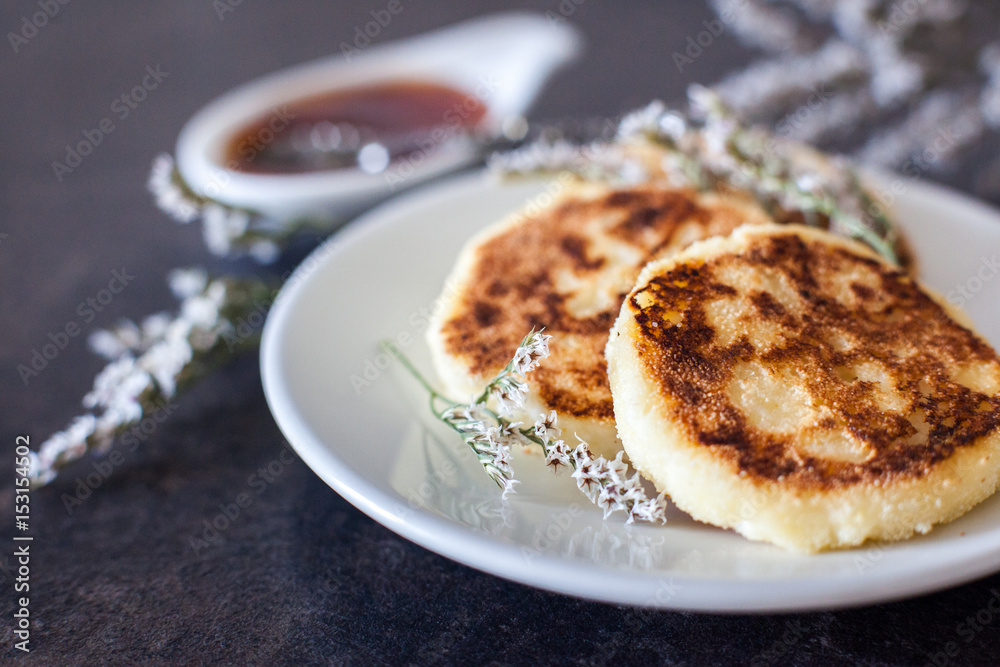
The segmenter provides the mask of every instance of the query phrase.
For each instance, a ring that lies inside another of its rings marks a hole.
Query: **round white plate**
[[[473,233],[536,196],[544,203],[544,187],[538,184],[498,185],[477,173],[450,180],[389,202],[353,223],[309,257],[284,286],[264,329],[261,358],[265,394],[278,424],[302,459],[337,492],[378,522],[426,548],[483,571],[540,588],[603,601],[679,609],[731,612],[823,609],[885,601],[944,588],[1000,570],[1000,494],[958,520],[907,542],[807,556],[749,541],[732,532],[701,524],[672,509],[668,526],[628,525],[617,515],[603,522],[600,511],[579,494],[568,475],[552,476],[534,456],[515,457],[515,473],[522,482],[506,505],[464,445],[428,415],[426,398],[401,366],[378,348],[378,340],[393,339],[423,370],[431,368],[423,336],[429,316],[460,248]],[[970,315],[994,346],[1000,345],[1000,266],[1000,213],[949,190],[905,179],[881,177],[876,185],[900,192],[894,208],[915,248],[925,282],[955,300],[963,299]]]

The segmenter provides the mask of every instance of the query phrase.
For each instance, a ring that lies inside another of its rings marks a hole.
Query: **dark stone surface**
[[[267,411],[253,354],[241,359],[177,402],[176,412],[136,452],[122,451],[124,463],[70,515],[61,500],[96,461],[82,462],[33,498],[32,653],[27,657],[12,649],[11,616],[15,602],[10,576],[3,577],[3,661],[16,657],[40,664],[277,664],[745,664],[766,653],[778,664],[924,664],[955,642],[954,664],[997,664],[1000,616],[986,610],[1000,575],[913,600],[862,609],[791,616],[724,616],[640,611],[545,593],[468,569],[413,545],[370,520],[329,489],[299,460],[287,465],[222,536],[221,543],[195,553],[189,539],[247,486],[250,474],[281,458],[283,439]],[[171,267],[209,261],[196,228],[176,226],[153,208],[144,186],[152,156],[171,147],[184,119],[214,96],[255,75],[335,51],[382,2],[243,2],[220,21],[210,0],[188,0],[157,4],[70,2],[16,54],[5,38],[0,50],[3,116],[0,131],[0,287],[0,441],[9,452],[17,434],[29,434],[35,446],[74,415],[101,362],[87,352],[81,335],[25,386],[14,369],[72,319],[87,332],[125,315],[136,317],[173,305],[162,280]],[[725,35],[681,76],[668,57],[711,13],[700,3],[601,2],[587,0],[570,16],[590,38],[587,59],[555,80],[536,106],[536,118],[613,115],[656,97],[677,101],[691,80],[711,82],[750,56]],[[113,100],[139,82],[147,65],[160,65],[170,76],[61,183],[50,164],[64,157],[64,146],[109,116]],[[406,8],[377,39],[385,42],[491,9],[514,6],[558,11],[559,1],[420,4],[403,0]],[[84,322],[75,308],[106,285],[112,270],[124,268],[136,278],[93,322]],[[11,565],[11,471],[0,475],[0,564]],[[38,9],[35,0],[10,0],[0,10],[0,28],[5,34]],[[979,612],[991,621],[967,641],[956,626]]]

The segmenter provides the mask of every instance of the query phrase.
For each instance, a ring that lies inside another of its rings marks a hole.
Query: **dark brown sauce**
[[[396,160],[419,151],[430,152],[456,135],[473,130],[481,121],[488,110],[476,96],[433,82],[401,80],[339,90],[292,102],[274,109],[234,134],[226,148],[225,158],[228,169],[252,173],[287,174],[358,167],[358,151],[366,145],[378,144],[385,159]]]

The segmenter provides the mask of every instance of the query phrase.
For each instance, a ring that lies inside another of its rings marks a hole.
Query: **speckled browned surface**
[[[564,199],[535,215],[527,215],[480,245],[473,254],[473,263],[455,296],[454,310],[441,326],[442,347],[473,377],[488,378],[500,371],[508,361],[509,350],[516,349],[525,331],[544,329],[552,337],[550,358],[532,374],[532,390],[545,406],[562,414],[613,424],[614,412],[603,351],[622,301],[647,261],[679,251],[695,240],[717,234],[727,234],[741,224],[769,220],[759,208],[721,198],[708,200],[689,189],[666,189],[645,185],[619,188],[606,192],[569,193]],[[608,285],[620,287],[600,291],[608,294],[607,305],[597,307],[595,297],[587,298],[587,312],[579,312],[573,301],[596,285]],[[634,264],[614,259],[624,246],[642,259]],[[560,285],[568,274],[582,285],[570,291]]]
[[[720,616],[640,611],[542,592],[473,571],[407,542],[355,510],[299,462],[287,463],[212,547],[195,553],[188,540],[240,492],[259,469],[282,459],[281,438],[263,401],[256,361],[251,355],[177,402],[176,410],[88,499],[69,516],[60,497],[95,469],[87,460],[32,501],[36,540],[32,571],[33,653],[23,664],[520,664],[749,664],[755,657],[776,664],[858,665],[995,664],[1000,648],[1000,615],[988,610],[1000,592],[1000,575],[918,599],[857,610],[789,616]],[[169,3],[71,2],[17,54],[0,41],[0,146],[0,327],[0,441],[12,449],[15,436],[26,432],[36,443],[73,416],[100,363],[77,337],[26,387],[13,369],[70,320],[79,320],[88,332],[123,315],[141,316],[172,304],[162,281],[169,267],[207,260],[195,227],[179,227],[154,210],[143,187],[152,156],[171,147],[184,120],[212,97],[253,76],[337,50],[385,2],[241,2],[220,21],[209,0],[187,0]],[[670,56],[713,15],[701,3],[605,2],[575,2],[571,20],[581,25],[589,39],[588,59],[553,82],[538,104],[536,117],[613,115],[659,96],[677,102],[689,80],[711,82],[752,57],[728,38],[706,51],[682,76],[671,66]],[[157,63],[171,75],[61,184],[54,178],[50,162],[63,158],[64,146],[108,115],[111,103]],[[383,41],[418,32],[488,9],[516,6],[558,11],[559,1],[428,3],[404,2],[408,8],[382,34]],[[76,313],[77,305],[106,286],[112,271],[124,268],[136,276],[129,287],[88,324]],[[0,475],[0,564],[10,567],[11,469]],[[0,587],[1,662],[11,661],[12,586],[5,572]],[[12,0],[0,6],[0,31],[4,35],[37,9],[36,0]],[[952,177],[958,187],[972,187],[973,167]]]
[[[673,266],[654,276],[628,298],[629,311],[641,332],[635,346],[687,436],[744,475],[798,489],[833,489],[868,484],[881,485],[924,476],[963,447],[976,446],[1000,424],[1000,397],[983,393],[953,380],[956,368],[971,365],[996,378],[1000,362],[991,346],[957,323],[906,272],[871,257],[815,239],[770,230],[753,238],[739,254],[730,252]],[[727,390],[739,365],[762,367],[800,379],[796,384],[811,405],[824,406],[825,417],[815,425],[793,433],[778,433],[757,427],[732,401]],[[724,344],[705,313],[712,303],[730,300],[738,305],[739,322],[774,327],[766,347],[752,343],[746,333]],[[867,453],[862,461],[833,460],[799,451],[796,444],[825,431],[848,433]],[[851,366],[877,362],[900,399],[899,409],[884,409],[876,396],[876,384],[849,377]],[[781,304],[770,292],[746,287],[763,276],[775,281],[782,275],[790,287]],[[847,290],[837,286],[843,276],[852,280]],[[859,282],[867,277],[874,288]],[[921,433],[912,422],[925,426]]]

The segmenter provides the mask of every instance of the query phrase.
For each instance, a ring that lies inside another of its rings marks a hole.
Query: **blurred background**
[[[762,652],[786,631],[786,618],[740,619],[640,612],[562,598],[481,575],[416,547],[373,523],[331,492],[301,463],[289,467],[288,482],[268,491],[221,548],[193,557],[186,542],[207,511],[230,499],[230,489],[279,454],[282,440],[262,399],[255,355],[248,355],[178,401],[177,413],[77,511],[68,512],[61,499],[89,464],[68,471],[32,506],[38,529],[37,658],[172,662],[299,660],[368,664],[394,660],[522,662],[527,655],[577,662],[610,660],[640,646],[647,661],[728,661]],[[271,71],[344,50],[387,1],[265,3],[258,0],[189,0],[152,4],[74,0],[8,0],[0,9],[0,85],[4,103],[0,131],[0,441],[29,433],[35,446],[73,417],[104,362],[86,350],[85,335],[77,336],[27,382],[16,370],[70,321],[79,321],[83,333],[175,306],[164,279],[175,266],[202,265],[219,272],[259,272],[252,259],[219,259],[206,251],[198,225],[177,225],[155,207],[145,185],[154,156],[173,150],[179,130],[196,110],[234,86]],[[448,3],[401,0],[402,10],[370,40],[383,44],[489,12],[521,8],[579,28],[587,41],[582,58],[552,78],[527,116],[533,128],[574,119],[615,117],[655,99],[682,106],[689,84],[712,85],[746,119],[873,166],[943,183],[1000,204],[1000,3],[922,0],[788,0],[717,0],[677,3],[583,0]],[[923,662],[948,636],[926,627],[947,628],[981,605],[982,582],[905,604],[803,617],[811,632],[796,647],[797,661],[832,655],[843,661]],[[70,172],[54,169],[53,162],[108,117],[115,126]],[[115,271],[135,276],[120,293],[85,317],[81,305],[107,287]],[[158,83],[122,117],[115,103],[153,70]],[[987,641],[962,654],[969,660],[992,655]],[[309,249],[312,239],[283,259],[287,267]],[[11,516],[10,493],[3,494],[0,517]],[[745,654],[728,653],[742,641]]]
[[[233,86],[271,71],[342,50],[381,7],[374,3],[296,3],[280,7],[258,2],[174,2],[170,8],[151,9],[112,4],[96,7],[68,2],[39,27],[37,2],[8,2],[0,12],[0,23],[8,32],[0,72],[7,101],[0,137],[4,147],[0,177],[3,225],[0,303],[10,322],[0,333],[5,366],[16,366],[72,315],[77,305],[107,285],[111,270],[125,266],[137,276],[124,293],[96,315],[94,327],[171,303],[163,279],[169,267],[212,262],[194,226],[179,226],[155,209],[145,187],[152,158],[173,148],[180,128],[196,110]],[[554,0],[550,2],[463,3],[461,7],[410,4],[372,39],[373,44],[398,39],[488,12],[514,8],[531,9],[577,26],[587,39],[583,58],[551,79],[529,115],[536,125],[573,118],[615,117],[655,99],[682,105],[689,83],[717,84],[724,97],[751,121],[873,164],[948,183],[995,201],[1000,194],[1000,154],[995,127],[1000,123],[1000,45],[996,3],[922,1],[896,2],[770,2],[717,0],[709,3],[602,3],[590,0]],[[69,414],[55,415],[50,405],[72,405],[87,389],[101,361],[78,352],[84,337],[30,384],[40,401],[27,401],[21,414],[40,432],[59,428]],[[104,118],[112,118],[116,128],[70,173],[54,174],[52,162],[66,162],[66,144],[75,144]],[[110,107],[145,77],[147,65],[167,74],[161,83],[122,120]],[[14,373],[0,378],[6,395],[17,396],[24,382]],[[732,16],[718,36],[713,34],[720,16]],[[918,159],[938,139],[934,160]]]

